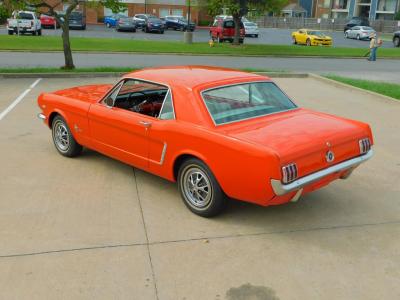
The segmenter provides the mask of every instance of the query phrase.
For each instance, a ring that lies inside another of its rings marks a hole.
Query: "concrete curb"
[[[82,73],[58,72],[56,73],[0,73],[0,78],[39,78],[37,77],[44,78],[80,78],[101,77],[120,77],[125,74],[129,72],[88,72]],[[253,72],[256,74],[267,76],[273,78],[307,78],[309,75],[306,73],[296,73],[274,72]]]
[[[391,101],[389,102],[391,102],[395,101],[400,103],[400,101],[394,98],[387,96],[371,91],[360,88],[347,84],[331,79],[312,73],[307,74],[309,77],[323,82],[337,87],[359,92],[367,95],[376,97],[385,102]]]

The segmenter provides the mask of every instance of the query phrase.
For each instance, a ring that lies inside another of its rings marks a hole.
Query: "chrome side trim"
[[[321,179],[326,176],[334,173],[349,169],[354,169],[360,164],[372,157],[373,153],[372,149],[365,154],[349,160],[340,163],[319,171],[306,176],[299,179],[289,184],[284,184],[279,180],[271,179],[271,185],[274,192],[277,196],[285,195],[290,192],[298,190],[305,186],[310,184]]]
[[[44,114],[40,113],[37,115],[38,118],[44,121],[45,119],[46,121],[46,116]]]
[[[168,143],[164,142],[163,150],[162,151],[160,161],[151,160],[150,158],[150,162],[160,165],[160,166],[163,165],[164,162],[167,149],[167,144]]]

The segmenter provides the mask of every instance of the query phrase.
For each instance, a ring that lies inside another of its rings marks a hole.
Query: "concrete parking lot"
[[[375,156],[345,181],[338,181],[323,189],[302,198],[299,202],[275,207],[263,207],[232,201],[226,213],[214,219],[206,219],[195,216],[186,209],[174,184],[89,150],[78,158],[68,159],[59,155],[52,145],[50,131],[37,118],[36,99],[41,92],[92,83],[115,82],[115,78],[67,79],[45,79],[38,82],[0,122],[0,299],[200,299],[263,299],[400,299],[400,160],[398,152],[400,148],[400,103],[329,85],[313,79],[277,79],[277,83],[301,106],[369,122],[375,134]],[[0,79],[0,114],[37,80],[33,79]]]
[[[128,32],[118,32],[113,28],[108,28],[103,25],[88,25],[86,30],[70,30],[70,36],[85,37],[110,38],[123,38],[139,40],[178,41],[183,41],[183,32],[172,30],[166,30],[164,34],[150,33],[145,33],[138,29],[136,33]],[[290,45],[292,44],[291,33],[296,30],[288,29],[266,28],[260,28],[260,34],[259,38],[246,37],[245,43],[252,44]],[[369,41],[360,41],[352,39],[345,39],[342,31],[327,31],[327,35],[331,35],[334,41],[333,47],[368,48],[369,46]],[[210,38],[209,33],[209,29],[199,28],[194,32],[194,42],[208,42]],[[56,30],[52,29],[43,29],[43,35],[56,36],[61,36],[61,29]],[[382,47],[393,48],[393,43],[385,41]],[[0,28],[0,34],[7,34],[6,28]],[[298,45],[293,47],[304,47]]]

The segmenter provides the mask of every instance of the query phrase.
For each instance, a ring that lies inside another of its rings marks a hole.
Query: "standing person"
[[[370,55],[368,59],[370,61],[376,61],[376,55],[377,49],[380,45],[379,46],[379,41],[377,40],[376,33],[372,33],[370,36],[370,47],[369,45],[370,51]]]

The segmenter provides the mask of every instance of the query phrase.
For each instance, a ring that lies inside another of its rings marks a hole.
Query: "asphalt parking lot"
[[[108,28],[103,25],[87,25],[87,30],[70,30],[70,35],[80,37],[114,38],[122,38],[142,40],[152,40],[183,41],[183,32],[172,30],[166,30],[164,34],[152,33],[145,33],[138,29],[136,33],[128,32],[118,32],[113,28]],[[259,38],[247,37],[244,43],[253,44],[292,45],[291,33],[296,30],[288,29],[266,28],[260,28],[260,34]],[[333,47],[369,48],[369,41],[360,41],[352,39],[345,39],[342,31],[328,31],[327,34],[333,37],[334,42]],[[208,29],[198,28],[194,33],[194,42],[208,42],[210,38]],[[56,30],[52,29],[43,29],[43,35],[61,35],[61,29]],[[384,42],[382,47],[393,47],[392,42]],[[0,34],[7,34],[6,28],[0,28]],[[296,47],[302,47],[304,46],[296,45]]]
[[[191,214],[182,203],[176,185],[89,150],[76,159],[68,159],[58,155],[52,144],[50,132],[37,118],[36,98],[42,92],[91,83],[116,82],[115,78],[37,79],[0,79],[0,114],[18,98],[19,103],[0,120],[0,288],[2,299],[200,299],[263,299],[400,299],[400,159],[398,153],[400,146],[399,124],[400,103],[329,85],[313,79],[276,79],[277,83],[301,106],[366,121],[372,126],[375,136],[375,156],[356,171],[348,180],[335,182],[329,186],[288,205],[267,208],[233,201],[224,215],[213,219],[204,219]],[[37,84],[22,98],[18,97],[36,82]]]

